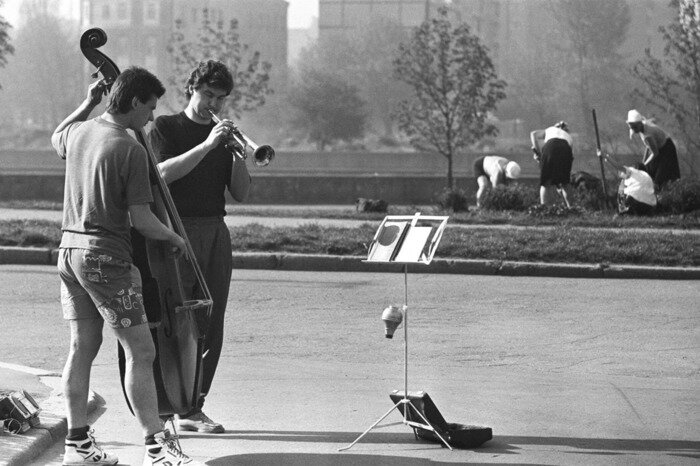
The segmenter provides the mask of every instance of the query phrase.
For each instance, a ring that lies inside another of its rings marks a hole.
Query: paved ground
[[[403,333],[385,340],[379,314],[385,305],[403,303],[403,275],[399,274],[286,272],[244,270],[235,272],[224,355],[206,411],[226,425],[228,431],[220,436],[182,435],[186,451],[212,465],[362,465],[493,464],[696,464],[700,458],[700,316],[696,315],[700,292],[696,281],[616,280],[411,274],[409,278],[409,390],[427,390],[449,422],[483,424],[493,428],[495,438],[479,449],[449,451],[436,445],[417,441],[395,412],[385,422],[347,452],[338,452],[391,407],[388,393],[403,386]],[[5,266],[0,266],[0,324],[13,343],[2,354],[2,360],[57,372],[64,362],[67,331],[60,318],[55,271],[51,266]],[[142,453],[140,436],[125,406],[118,386],[111,334],[106,331],[104,346],[93,372],[93,389],[107,400],[104,407],[95,411],[93,424],[105,446],[119,454],[123,464],[139,464]],[[31,464],[60,465],[61,445],[54,445]]]

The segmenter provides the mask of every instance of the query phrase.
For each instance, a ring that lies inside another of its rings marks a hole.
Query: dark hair
[[[214,60],[200,61],[191,73],[185,85],[185,94],[188,100],[191,98],[190,85],[196,90],[205,84],[211,87],[223,90],[228,94],[232,91],[234,83],[232,75],[228,68],[222,62]]]
[[[634,163],[633,168],[634,168],[641,171],[646,171],[646,167],[643,163],[639,162],[635,162],[637,163]]]
[[[125,70],[118,76],[113,84],[108,99],[106,109],[108,113],[117,113],[124,114],[130,111],[133,98],[136,97],[144,104],[154,96],[160,98],[165,93],[165,89],[160,80],[154,75],[146,69],[134,66]]]

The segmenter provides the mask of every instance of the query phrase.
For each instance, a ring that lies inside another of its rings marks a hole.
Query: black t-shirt
[[[233,155],[220,143],[216,148],[206,154],[193,170],[185,176],[169,184],[169,188],[180,217],[212,217],[225,215],[225,190],[230,182],[233,160]],[[148,137],[159,161],[163,161],[186,152],[202,142],[208,137],[215,123],[199,124],[189,119],[183,111],[175,115],[159,116],[154,122],[154,127]]]

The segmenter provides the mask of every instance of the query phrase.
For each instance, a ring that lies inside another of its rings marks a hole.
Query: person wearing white
[[[650,175],[645,170],[619,164],[608,154],[604,154],[599,149],[596,153],[616,169],[621,181],[618,193],[618,211],[622,214],[626,213],[646,215],[652,213],[657,204],[654,182]]]
[[[531,133],[530,137],[535,160],[540,164],[540,204],[545,205],[551,205],[555,203],[555,191],[561,196],[567,208],[571,208],[571,200],[572,196],[570,180],[573,161],[573,142],[567,122],[561,121],[543,130],[536,130]]]
[[[515,162],[499,156],[482,156],[475,160],[473,166],[473,172],[477,182],[478,188],[476,195],[477,207],[481,207],[482,199],[488,187],[495,188],[506,184],[508,180],[513,180],[519,178],[521,170],[520,166]]]

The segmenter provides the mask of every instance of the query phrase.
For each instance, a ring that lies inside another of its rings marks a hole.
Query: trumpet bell
[[[275,152],[273,148],[269,145],[263,145],[256,148],[253,154],[254,158],[254,163],[258,166],[265,166],[269,164],[275,156]]]

